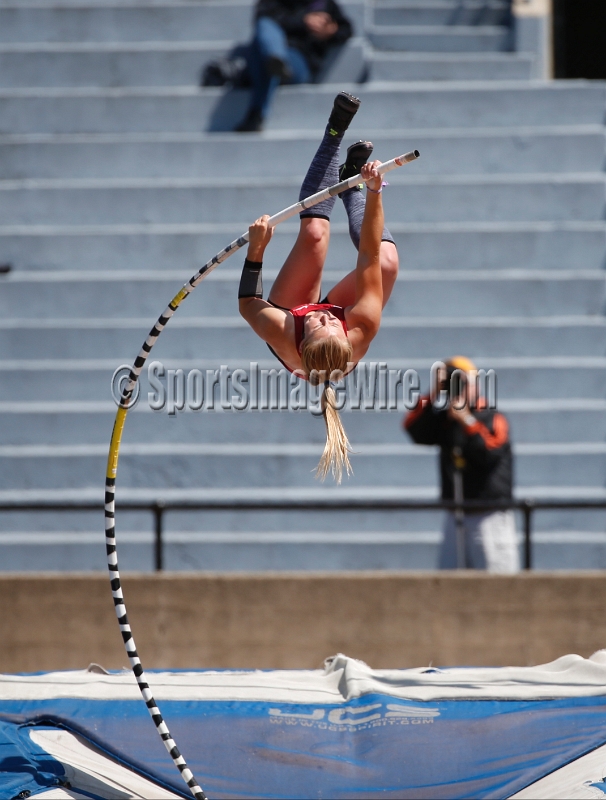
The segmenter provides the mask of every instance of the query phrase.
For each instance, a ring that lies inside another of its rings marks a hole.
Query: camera
[[[446,391],[454,397],[458,397],[465,392],[467,385],[467,378],[466,374],[456,367],[452,366],[446,366],[446,378],[438,382],[438,389],[441,391]],[[457,373],[454,382],[451,381],[455,372]]]

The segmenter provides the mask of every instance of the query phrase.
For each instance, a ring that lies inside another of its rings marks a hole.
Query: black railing
[[[456,507],[453,501],[417,501],[346,499],[326,498],[295,501],[278,500],[236,501],[176,502],[159,500],[154,502],[122,502],[117,505],[120,511],[148,511],[154,516],[154,563],[156,572],[164,569],[164,542],[163,531],[164,513],[168,511],[317,511],[455,511]],[[499,510],[519,510],[523,517],[524,549],[524,570],[531,570],[533,566],[532,532],[533,512],[539,510],[606,510],[606,501],[546,501],[530,499],[524,499],[505,503],[491,503],[487,501],[468,501],[459,506],[465,513],[478,513]],[[102,511],[104,507],[100,502],[50,503],[14,502],[0,503],[0,511],[58,511],[63,512],[86,511]]]

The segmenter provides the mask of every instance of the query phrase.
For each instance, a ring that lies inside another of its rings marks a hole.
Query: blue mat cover
[[[371,694],[336,706],[232,701],[162,701],[161,708],[177,742],[198,780],[211,798],[505,798],[529,784],[606,742],[606,696],[529,701],[448,700],[428,703],[404,701],[382,694]],[[62,766],[29,741],[24,721],[44,721],[81,733],[108,753],[187,798],[187,791],[157,735],[143,701],[56,699],[40,701],[13,700],[0,702],[0,797],[12,798],[25,789],[35,793],[60,781]]]

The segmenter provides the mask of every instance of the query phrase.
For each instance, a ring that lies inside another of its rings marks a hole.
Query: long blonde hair
[[[337,484],[341,482],[344,470],[348,476],[352,471],[348,454],[352,450],[338,412],[336,393],[330,385],[330,380],[339,381],[346,372],[353,358],[353,350],[349,339],[335,336],[331,336],[317,340],[305,339],[301,351],[301,361],[303,369],[313,385],[324,384],[321,399],[321,406],[326,428],[326,444],[316,471],[316,477],[324,480],[330,470]]]

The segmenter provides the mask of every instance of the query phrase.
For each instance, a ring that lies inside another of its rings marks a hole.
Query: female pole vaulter
[[[323,383],[321,405],[326,426],[327,441],[315,475],[323,480],[330,470],[338,484],[344,471],[352,473],[348,455],[350,446],[336,407],[336,395],[329,381],[337,381],[354,368],[367,351],[380,326],[382,310],[392,291],[398,272],[398,256],[393,238],[385,227],[381,195],[383,182],[376,168],[381,162],[365,163],[374,149],[371,142],[360,141],[348,148],[346,162],[339,168],[339,151],[343,136],[360,105],[360,100],[342,91],[335,99],[324,135],[301,187],[300,200],[361,172],[368,193],[365,199],[361,185],[340,194],[348,216],[350,236],[358,252],[356,267],[321,299],[321,281],[330,238],[330,215],[336,200],[332,197],[301,213],[299,236],[274,283],[267,301],[262,299],[262,264],[264,252],[273,234],[266,214],[249,227],[249,245],[238,293],[240,313],[286,368],[315,384]]]

